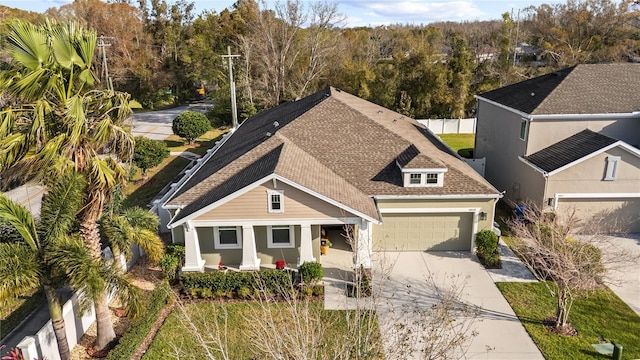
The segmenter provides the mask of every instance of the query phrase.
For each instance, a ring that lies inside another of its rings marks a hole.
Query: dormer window
[[[448,169],[402,169],[403,177],[403,182],[405,187],[439,187],[443,186],[444,180],[444,174]]]
[[[282,190],[278,191],[272,190],[267,191],[268,201],[268,213],[284,213],[284,205],[283,201],[284,199]]]

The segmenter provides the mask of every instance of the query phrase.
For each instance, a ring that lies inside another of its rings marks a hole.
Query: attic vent
[[[378,114],[382,114],[384,112],[382,110],[378,110],[377,112]]]
[[[278,121],[274,121],[273,124],[274,127],[278,127],[279,126],[279,122]]]
[[[266,135],[268,137],[269,137],[273,134],[271,132],[267,132]]]
[[[533,97],[534,95],[535,97],[535,93],[533,91],[530,95]]]

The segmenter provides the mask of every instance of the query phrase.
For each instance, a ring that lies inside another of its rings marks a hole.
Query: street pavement
[[[173,134],[172,129],[172,120],[184,111],[189,110],[204,113],[213,106],[211,103],[198,102],[169,109],[139,113],[134,113],[129,121],[132,126],[132,134],[135,136],[143,136],[155,140],[163,140]]]

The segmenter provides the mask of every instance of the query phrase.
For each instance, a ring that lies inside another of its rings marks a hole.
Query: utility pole
[[[517,53],[518,41],[519,31],[520,13],[520,9],[518,9],[516,24],[516,28],[515,41],[514,48],[513,67],[517,66],[516,65]]]
[[[107,58],[106,51],[105,47],[110,47],[112,43],[106,42],[115,37],[110,37],[100,36],[98,38],[98,42],[97,46],[101,49],[103,62],[104,76],[105,82],[106,80],[108,90],[113,91],[113,86],[111,78],[109,76]]]
[[[227,47],[228,52],[227,55],[222,55],[222,58],[227,58],[227,63],[229,71],[228,76],[230,87],[231,98],[232,116],[233,126],[232,130],[234,131],[237,129],[238,123],[237,113],[236,96],[235,83],[233,77],[233,58],[237,58],[241,55],[232,55],[230,46]]]

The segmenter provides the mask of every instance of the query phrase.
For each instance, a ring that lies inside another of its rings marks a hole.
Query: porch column
[[[205,260],[202,259],[201,254],[198,237],[197,233],[195,228],[191,222],[187,222],[182,226],[184,231],[185,249],[185,264],[181,271],[200,271],[200,272],[204,271]]]
[[[239,270],[259,270],[261,260],[257,256],[254,229],[252,225],[242,225],[242,261]]]
[[[311,228],[311,224],[301,224],[301,235],[300,254],[297,265],[299,266],[306,262],[314,262],[317,260],[313,256],[313,249]]]
[[[363,219],[362,218],[358,227],[357,237],[356,260],[355,266],[359,268],[361,264],[365,268],[372,268],[371,257],[373,251],[372,238],[372,227],[370,222]]]

